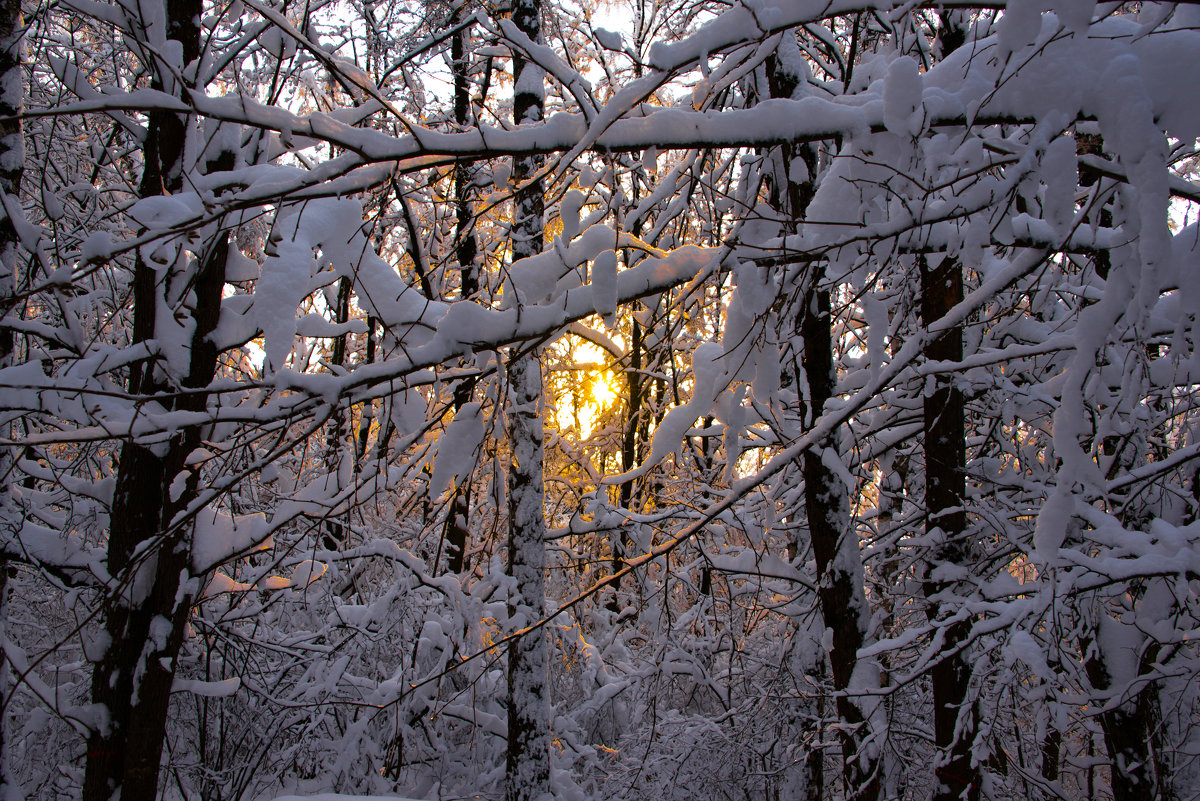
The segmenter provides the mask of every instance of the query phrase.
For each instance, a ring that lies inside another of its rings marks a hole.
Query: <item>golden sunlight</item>
[[[571,376],[557,382],[554,390],[555,422],[560,430],[574,429],[578,434],[580,440],[585,440],[593,435],[606,411],[619,397],[615,375],[609,365],[606,352],[595,344],[586,341],[573,343],[568,354],[572,364],[563,370]]]

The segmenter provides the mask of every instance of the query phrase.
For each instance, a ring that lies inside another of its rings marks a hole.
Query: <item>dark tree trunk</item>
[[[475,296],[479,289],[478,247],[473,222],[473,197],[467,163],[459,161],[454,168],[454,186],[456,215],[455,234],[456,257],[460,267],[461,285],[460,297],[465,301]],[[449,572],[455,574],[462,572],[467,566],[466,553],[469,541],[470,521],[470,475],[459,477],[451,497],[446,533]],[[470,83],[469,78],[470,27],[465,27],[451,38],[451,64],[453,76],[455,121],[461,130],[469,124]],[[454,393],[454,407],[456,412],[471,401],[476,383],[472,377],[460,382]],[[466,8],[456,9],[451,20],[452,27],[461,24]]]
[[[534,352],[515,349],[508,369],[509,391],[508,428],[511,450],[509,477],[509,562],[517,593],[509,600],[510,625],[516,630],[535,624],[544,617],[545,526],[543,504],[542,370]],[[505,801],[532,801],[550,792],[550,710],[547,679],[548,639],[540,628],[512,641],[508,649],[508,732],[505,781]],[[512,231],[513,260],[534,255],[543,249],[544,192],[541,180],[530,180],[542,166],[540,156],[514,159],[513,178],[517,186]],[[539,122],[543,117],[544,95],[542,70],[514,50],[513,67],[517,90],[514,99],[514,122],[519,125]],[[511,14],[515,27],[535,42],[540,42],[540,0],[516,0]]]
[[[817,697],[816,702],[815,731],[813,732],[812,747],[805,756],[806,801],[826,801],[827,797],[825,785],[825,751],[821,746],[825,733],[825,722],[824,717],[826,702],[824,697]],[[827,679],[825,664],[823,660],[818,660],[817,675],[813,678],[822,685]]]
[[[21,121],[24,94],[21,70],[24,25],[19,0],[5,0],[0,6],[0,87],[16,86],[22,89],[14,96],[10,93],[0,93],[0,201],[4,205],[0,210],[0,316],[15,314],[16,281],[18,268],[19,239],[12,215],[20,209],[20,188],[24,164],[23,131]],[[12,447],[2,447],[0,451],[0,512],[6,512],[11,500],[8,488],[14,481],[15,453]],[[6,559],[0,557],[0,646],[7,636],[7,586],[9,566]],[[7,797],[11,786],[3,720],[0,720],[0,797]],[[0,326],[0,370],[12,365],[15,341],[12,329]],[[13,684],[7,660],[0,659],[0,709],[9,709],[9,698]],[[4,435],[11,439],[11,431],[3,431]]]
[[[1160,759],[1162,735],[1158,679],[1138,682],[1116,707],[1106,709],[1099,716],[1105,746],[1110,762],[1111,789],[1114,801],[1163,801],[1171,797],[1169,783],[1165,782]],[[1096,631],[1086,652],[1085,669],[1089,681],[1100,694],[1097,704],[1105,704],[1104,695],[1114,690],[1109,664],[1110,655],[1106,653],[1098,634],[1101,623],[1097,620]],[[1099,453],[1107,463],[1106,477],[1111,479],[1135,466],[1126,445],[1126,437],[1111,434],[1098,443]],[[1137,502],[1117,495],[1114,510],[1124,525],[1137,529],[1141,515]],[[1076,134],[1076,150],[1079,155],[1106,156],[1104,141],[1099,134]],[[1138,666],[1139,677],[1153,674],[1160,648],[1151,642],[1144,642]],[[1105,282],[1109,279],[1112,268],[1111,253],[1101,248],[1091,257],[1096,276]],[[1099,225],[1110,228],[1113,224],[1113,210],[1107,203],[1098,212]],[[1084,170],[1080,176],[1080,186],[1091,187],[1099,177]],[[1134,590],[1135,600],[1145,589],[1144,585]],[[1106,611],[1099,609],[1097,615],[1107,615]]]
[[[926,471],[926,532],[937,543],[929,557],[930,570],[941,564],[968,566],[973,553],[966,536],[966,514],[962,504],[965,493],[965,399],[950,375],[937,376],[933,392],[924,397],[924,432]],[[975,729],[975,710],[967,700],[971,672],[965,651],[960,651],[971,629],[970,621],[960,621],[945,627],[943,652],[954,652],[937,662],[931,672],[934,709],[935,743],[939,753],[935,769],[939,788],[934,795],[935,801],[980,797],[980,778],[978,767],[972,764],[971,739]],[[962,266],[956,261],[947,257],[933,268],[921,259],[922,318],[926,326],[936,322],[963,299]],[[949,327],[925,346],[924,354],[927,361],[959,362],[963,355],[962,326]],[[923,583],[930,621],[940,618],[943,607],[939,595],[951,589],[954,583],[929,579]]]
[[[347,410],[335,407],[328,427],[326,441],[326,463],[335,474],[339,472],[340,460],[346,457],[346,442]],[[331,511],[323,522],[322,547],[335,552],[346,547],[348,539],[348,525],[346,520],[338,520]],[[343,276],[338,283],[335,306],[333,310],[334,322],[342,324],[349,322],[349,307],[351,292],[351,280]],[[347,353],[347,334],[343,332],[334,337],[330,357],[330,364],[340,368],[345,364]]]
[[[114,581],[105,603],[105,624],[110,644],[92,672],[92,700],[107,709],[107,721],[89,736],[83,793],[84,801],[106,801],[112,797],[150,799],[156,795],[170,693],[188,614],[201,583],[190,571],[190,523],[176,518],[196,498],[199,476],[185,461],[200,442],[200,428],[191,426],[174,435],[164,447],[146,448],[131,441],[122,446],[110,516],[107,564]],[[168,410],[203,411],[208,403],[204,392],[173,395],[175,389],[202,389],[212,382],[217,363],[218,349],[207,337],[217,327],[229,237],[221,235],[184,267],[191,275],[179,275],[181,262],[169,266],[163,279],[139,254],[134,273],[134,342],[155,338],[155,320],[161,304],[173,304],[172,314],[189,314],[195,321],[188,375],[168,377],[164,367],[148,361],[132,365],[128,384],[131,394],[147,397],[171,393],[160,401]],[[150,113],[140,193],[145,198],[181,190],[188,120],[175,113],[154,110]],[[182,42],[185,64],[198,58],[200,3],[193,0],[167,2],[168,36]],[[212,171],[232,168],[232,154],[224,154],[206,166]]]
[[[879,796],[878,766],[863,745],[870,727],[857,702],[847,694],[858,665],[857,653],[864,643],[870,616],[866,601],[857,534],[851,525],[849,489],[829,462],[840,459],[840,431],[835,429],[805,452],[802,463],[808,528],[818,575],[818,599],[825,626],[833,631],[832,648],[829,654],[839,725],[837,734],[842,753],[842,773],[848,799],[870,800]],[[813,419],[818,419],[833,396],[836,381],[831,290],[824,286],[825,268],[817,263],[808,274],[795,325],[803,345],[803,366],[810,395],[805,401]],[[789,178],[792,159],[804,159],[808,175],[815,176],[817,161],[811,146],[783,146],[782,159],[784,174],[772,177],[771,203],[801,221],[814,194],[813,182],[798,183]],[[783,71],[779,61],[773,58],[768,70],[771,97],[791,98],[803,77]]]
[[[643,330],[637,314],[641,304],[635,303],[630,338],[629,363],[625,372],[628,401],[622,433],[621,456],[621,469],[623,473],[628,473],[637,467],[646,424],[645,387],[643,372]],[[617,575],[623,566],[630,539],[623,525],[615,534],[612,545],[612,572]],[[638,483],[638,479],[627,479],[620,484],[618,490],[618,505],[623,510],[630,510],[633,504]],[[621,581],[618,576],[611,584],[611,595],[606,608],[615,615],[622,610],[620,595]],[[641,236],[641,225],[640,220],[634,225],[633,236]],[[634,184],[635,199],[637,195],[636,178]]]
[[[1164,786],[1162,766],[1158,762],[1159,699],[1156,682],[1149,682],[1130,698],[1114,708],[1106,708],[1099,716],[1110,766],[1111,788],[1114,801],[1163,801],[1169,797],[1169,788]],[[1085,664],[1086,673],[1094,689],[1104,692],[1112,689],[1112,680],[1102,646],[1093,642],[1092,652]],[[1159,652],[1158,646],[1150,644],[1139,659],[1139,673],[1151,672]]]
[[[24,168],[24,149],[21,117],[24,97],[21,61],[24,43],[24,24],[19,0],[4,0],[0,5],[0,84],[22,86],[22,91],[14,97],[7,93],[0,93],[0,198],[4,206],[0,209],[0,316],[14,313],[19,245],[19,236],[8,209],[19,211],[21,182]],[[12,329],[3,326],[0,330],[0,368],[11,365],[15,341]],[[7,468],[0,478],[8,480]]]
[[[870,617],[860,571],[854,568],[861,564],[857,536],[850,524],[848,487],[827,464],[827,460],[840,459],[837,431],[833,431],[804,453],[803,465],[807,519],[818,576],[818,596],[825,625],[833,631],[832,646],[829,656],[838,716],[842,722],[838,735],[843,755],[843,774],[848,799],[875,799],[880,791],[876,765],[862,746],[869,726],[856,701],[846,694],[857,666],[857,652],[863,646]],[[835,371],[832,358],[832,320],[830,291],[819,287],[824,271],[817,268],[804,301],[799,322],[804,348],[804,362],[814,419],[820,415],[833,394]]]
[[[965,491],[965,400],[949,375],[935,378],[935,390],[923,399],[923,422],[926,465],[926,533],[940,532],[941,543],[930,556],[930,564],[967,565],[972,551],[965,538],[966,518],[963,502]],[[981,777],[977,766],[972,765],[970,747],[975,725],[975,708],[967,704],[971,667],[962,651],[938,662],[931,671],[934,712],[935,743],[937,750],[935,801],[966,798],[972,801],[979,798]],[[936,268],[930,268],[922,258],[919,267],[921,274],[922,320],[927,327],[963,299],[962,265],[947,257]],[[970,22],[959,11],[940,12],[937,42],[938,56],[944,59],[966,42]],[[923,352],[928,361],[960,361],[963,353],[962,327],[955,325],[928,344]],[[937,597],[952,586],[947,582],[925,581],[924,589],[930,621],[938,617],[941,607]],[[943,651],[957,649],[969,635],[970,623],[963,621],[946,628]],[[961,718],[962,728],[955,736]]]
[[[117,583],[106,603],[106,628],[111,644],[93,670],[93,701],[108,708],[108,725],[90,736],[83,797],[88,801],[109,799],[119,787],[122,798],[154,798],[169,698],[187,616],[200,583],[190,576],[189,524],[175,519],[196,497],[199,475],[185,466],[188,455],[200,444],[200,428],[191,426],[172,438],[162,454],[129,442],[122,448],[110,521],[108,566]],[[201,260],[195,285],[195,330],[189,374],[181,382],[184,388],[201,389],[211,383],[216,366],[217,349],[206,339],[216,326],[225,271],[227,236],[220,236]],[[163,403],[169,409],[203,412],[207,400],[204,393],[191,393]],[[148,396],[169,390],[154,377],[154,365],[144,365],[139,394]],[[182,493],[173,480],[187,469]],[[148,582],[150,590],[143,596],[136,589]]]

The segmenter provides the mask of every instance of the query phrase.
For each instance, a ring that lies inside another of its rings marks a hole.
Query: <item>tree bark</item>
[[[0,314],[15,314],[16,279],[18,269],[19,239],[13,217],[20,209],[20,192],[24,163],[24,145],[21,118],[24,96],[21,62],[24,43],[24,24],[19,0],[5,0],[0,6],[0,87],[5,90],[0,92],[0,201],[3,207],[0,216]],[[12,504],[9,488],[13,482],[16,459],[13,447],[2,447],[0,451],[0,513],[8,514]],[[0,648],[7,637],[7,602],[9,566],[6,559],[0,557]],[[8,798],[11,783],[3,720],[0,720],[0,798]],[[12,329],[0,326],[0,370],[12,365],[15,341]],[[13,683],[7,659],[0,658],[0,709],[8,709]],[[3,431],[11,439],[12,431]]]
[[[807,519],[818,576],[818,595],[824,624],[832,631],[832,649],[829,656],[838,716],[842,722],[838,736],[841,745],[846,796],[851,799],[874,799],[880,794],[876,760],[864,745],[870,725],[855,700],[847,694],[858,666],[857,653],[864,643],[870,617],[865,596],[857,535],[850,524],[848,487],[826,462],[841,458],[836,429],[805,452],[803,462]],[[819,287],[825,276],[820,267],[814,273],[798,321],[804,347],[804,361],[814,418],[819,417],[833,393],[835,373],[832,357],[831,291]]]
[[[328,424],[326,435],[326,463],[335,475],[340,475],[340,461],[347,456],[346,430],[348,409],[335,408]],[[331,511],[323,522],[322,547],[330,551],[340,551],[348,545],[348,518],[337,519]],[[349,321],[349,307],[351,292],[351,280],[343,276],[338,282],[335,307],[332,311],[335,323],[344,324]],[[330,355],[330,364],[336,367],[344,366],[347,354],[347,333],[343,332],[334,337]]]
[[[106,801],[111,798],[155,798],[172,683],[189,611],[201,582],[190,573],[190,523],[176,520],[197,495],[199,476],[186,459],[201,441],[199,427],[184,428],[164,445],[152,449],[130,441],[122,446],[110,516],[107,563],[114,580],[105,604],[105,626],[110,644],[92,673],[92,700],[107,711],[107,720],[89,736],[83,793],[84,801]],[[134,342],[153,340],[159,313],[191,316],[195,323],[187,375],[169,375],[166,366],[149,361],[132,365],[128,391],[142,397],[158,397],[167,410],[203,411],[208,404],[205,392],[174,394],[176,388],[202,389],[212,382],[219,352],[207,336],[217,328],[229,238],[221,234],[191,260],[184,255],[161,276],[139,253],[134,274]],[[184,149],[190,128],[186,117],[172,112],[150,112],[140,196],[148,197],[180,191],[183,185]],[[195,0],[171,0],[167,4],[168,36],[182,43],[185,64],[198,58],[201,4]],[[209,170],[232,169],[232,154],[224,154],[207,165]],[[155,79],[155,88],[164,89],[163,82]]]
[[[509,601],[509,625],[515,631],[536,623],[544,617],[545,523],[543,513],[543,442],[541,369],[534,351],[515,348],[508,370],[509,389],[508,432],[512,454],[509,472],[509,564],[516,591]],[[508,647],[508,733],[505,780],[505,801],[533,801],[550,792],[550,707],[547,693],[548,641],[541,628],[514,639]],[[544,192],[541,180],[530,180],[542,166],[540,157],[514,158],[513,179],[517,187],[512,228],[513,261],[534,255],[543,249]],[[540,122],[544,109],[544,80],[541,69],[514,49],[513,66],[515,79],[514,122],[519,125]],[[516,0],[511,14],[514,25],[534,42],[540,42],[540,0]]]
[[[643,305],[635,301],[632,305],[632,316],[628,367],[625,372],[628,397],[621,442],[621,471],[627,473],[637,467],[648,421],[645,406],[646,387],[643,373],[644,333],[638,314]],[[624,566],[629,543],[629,535],[625,526],[621,526],[613,537],[611,567],[616,576]],[[618,506],[627,513],[632,510],[637,493],[638,479],[627,479],[618,486]],[[615,615],[623,609],[620,596],[621,580],[618,575],[610,585],[612,594],[605,608]],[[643,221],[639,218],[633,225],[632,233],[634,237],[641,237]],[[638,182],[633,176],[633,194],[635,205],[639,197]],[[625,250],[626,258],[631,258],[631,251]]]
[[[1147,682],[1145,686],[1114,708],[1105,707],[1099,716],[1104,742],[1109,758],[1112,796],[1115,801],[1163,801],[1169,797],[1168,788],[1163,786],[1163,771],[1157,762],[1159,734],[1159,698],[1156,682]],[[1085,670],[1093,688],[1103,692],[1114,688],[1103,647],[1099,642],[1093,642],[1094,651],[1085,661]],[[1151,672],[1160,650],[1156,643],[1145,646],[1139,660],[1139,674]]]
[[[473,197],[467,163],[459,161],[454,167],[455,223],[455,249],[461,277],[460,298],[467,301],[479,292],[478,246],[473,223]],[[459,478],[451,496],[446,535],[448,555],[448,571],[453,574],[461,573],[467,566],[466,555],[470,529],[470,474]],[[470,30],[469,25],[454,35],[451,44],[451,65],[453,76],[455,121],[461,130],[469,124],[469,68]],[[454,392],[454,407],[456,412],[472,400],[475,384],[474,378],[466,378],[457,385]],[[451,20],[452,27],[461,24],[466,7],[456,9]]]
[[[864,644],[870,617],[866,600],[858,538],[850,522],[849,488],[830,464],[840,459],[840,431],[835,429],[805,452],[803,462],[806,513],[817,572],[819,605],[825,626],[832,631],[832,650],[828,653],[836,698],[835,707],[841,723],[837,735],[842,749],[842,773],[847,799],[877,799],[880,785],[877,762],[870,747],[864,747],[870,726],[857,702],[848,693],[858,666],[857,652]],[[836,381],[831,290],[825,286],[825,269],[818,261],[806,277],[807,284],[794,325],[803,345],[803,364],[809,392],[806,404],[815,420],[833,396]],[[804,159],[807,174],[814,177],[817,166],[816,155],[810,146],[782,147],[783,175],[773,176],[771,198],[773,205],[801,221],[814,194],[814,183],[792,181],[790,165],[794,159]],[[772,59],[768,71],[770,96],[790,99],[803,77],[786,72],[778,59]]]
[[[962,504],[965,493],[965,399],[950,376],[936,376],[934,391],[923,398],[923,425],[926,468],[926,533],[941,539],[928,560],[933,567],[941,563],[968,567],[972,549],[965,538],[966,514]],[[931,671],[934,712],[935,745],[939,752],[935,766],[935,801],[966,798],[972,801],[979,798],[981,778],[978,766],[972,765],[971,737],[976,725],[976,709],[967,703],[971,670],[964,651],[942,658]],[[922,319],[927,327],[963,300],[962,265],[949,257],[933,268],[920,259]],[[965,44],[969,31],[969,19],[958,11],[940,11],[936,48],[942,60]],[[923,354],[928,361],[961,361],[963,353],[962,325],[955,325],[927,344]],[[937,619],[942,608],[938,595],[952,588],[953,582],[926,580],[923,587],[930,621]],[[946,628],[943,652],[958,649],[970,633],[970,623],[963,620]]]
[[[972,548],[966,538],[965,487],[965,399],[951,376],[936,376],[934,389],[923,401],[926,472],[926,534],[937,543],[928,559],[931,569],[941,564],[969,567]],[[935,743],[939,753],[935,769],[938,785],[934,801],[950,801],[962,798],[978,799],[980,791],[979,767],[972,764],[971,736],[975,728],[975,709],[967,700],[971,671],[965,652],[960,650],[969,635],[971,622],[963,620],[945,627],[943,652],[952,652],[936,663],[931,672],[934,712]],[[926,326],[936,322],[963,299],[962,266],[956,261],[947,257],[934,267],[921,260],[922,318]],[[963,357],[963,339],[961,325],[948,328],[926,345],[924,355],[927,361],[959,362]],[[939,596],[953,588],[954,582],[928,579],[923,583],[930,621],[940,618],[944,606]]]

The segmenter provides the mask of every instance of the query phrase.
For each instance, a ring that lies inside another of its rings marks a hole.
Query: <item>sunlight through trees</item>
[[[973,4],[717,0],[363,0],[13,0],[0,6],[0,798],[24,799],[262,801],[303,798],[683,801],[1186,801],[1200,784],[1200,294],[1199,11],[1193,4],[1015,0]]]

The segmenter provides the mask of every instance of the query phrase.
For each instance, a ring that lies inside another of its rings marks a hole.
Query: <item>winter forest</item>
[[[7,801],[258,801],[363,797],[495,801],[1187,801],[1200,789],[1200,4],[1079,0],[496,0],[0,0],[0,797]]]

